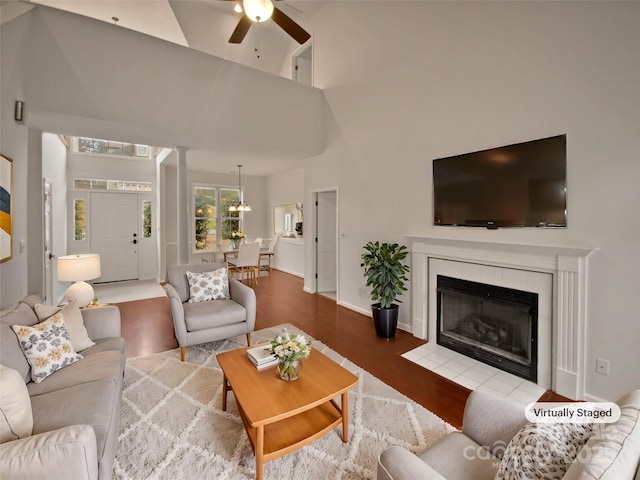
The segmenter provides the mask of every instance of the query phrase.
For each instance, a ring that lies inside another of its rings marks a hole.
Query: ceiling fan
[[[227,42],[237,44],[242,42],[253,23],[262,23],[266,21],[270,18],[295,40],[300,44],[304,44],[312,36],[307,32],[279,8],[275,6],[273,0],[241,0],[242,8],[243,14],[231,36]],[[239,4],[240,0],[227,0],[234,1]]]

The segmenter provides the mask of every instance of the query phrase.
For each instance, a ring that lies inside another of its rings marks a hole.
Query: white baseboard
[[[272,266],[273,269],[278,270],[285,273],[293,275],[300,278],[304,278],[304,274],[302,273],[297,272],[285,269],[278,267]]]
[[[589,394],[585,393],[584,397],[586,397],[583,399],[589,402],[606,402],[610,401],[605,399]]]
[[[367,316],[371,316],[371,310],[369,309],[364,309],[342,301],[338,301],[337,304],[344,307]]]
[[[364,309],[350,304],[346,302],[339,301],[337,304],[351,310],[364,315],[372,319],[372,313],[371,309]],[[401,330],[405,331],[412,334],[411,326],[400,322],[398,322],[397,328]]]
[[[401,322],[398,322],[397,328],[399,329],[407,332],[413,334],[413,332],[411,327],[412,326]]]

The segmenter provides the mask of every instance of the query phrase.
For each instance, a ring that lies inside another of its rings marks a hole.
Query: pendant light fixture
[[[251,207],[243,202],[242,201],[241,175],[241,169],[242,165],[238,165],[238,191],[239,191],[238,195],[239,201],[231,203],[228,209],[229,212],[247,212],[251,211]]]

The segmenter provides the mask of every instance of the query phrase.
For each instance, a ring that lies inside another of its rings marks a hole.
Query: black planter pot
[[[393,304],[388,308],[380,308],[380,303],[372,304],[372,311],[376,333],[378,337],[385,338],[390,338],[395,337],[397,325],[399,308],[398,304]]]

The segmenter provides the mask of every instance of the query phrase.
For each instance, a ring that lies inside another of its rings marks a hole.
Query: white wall
[[[266,179],[267,193],[269,209],[267,220],[268,233],[267,237],[274,233],[274,229],[273,206],[295,203],[304,203],[304,167],[290,171],[271,175]]]
[[[306,163],[305,186],[307,199],[314,188],[339,185],[340,229],[349,235],[340,242],[340,301],[359,309],[366,309],[371,301],[359,289],[364,284],[359,255],[368,240],[407,242],[404,235],[448,235],[455,238],[598,247],[589,260],[587,356],[586,390],[591,396],[614,399],[628,389],[640,387],[640,354],[636,346],[640,330],[640,216],[630,212],[640,203],[640,56],[640,3],[630,2],[379,2],[329,2],[314,20],[315,84],[324,89],[327,105],[325,132],[327,144],[322,155]],[[481,229],[432,227],[431,162],[436,158],[563,133],[568,135],[568,229],[556,230],[520,229],[490,231]],[[594,373],[596,356],[612,362],[609,377]],[[410,305],[405,294],[400,315],[409,319]]]
[[[13,159],[13,170],[14,190],[12,198],[12,236],[13,246],[12,259],[0,264],[0,307],[8,306],[27,293],[28,267],[27,263],[28,253],[26,249],[20,252],[20,242],[24,242],[25,246],[28,238],[27,231],[27,211],[28,139],[28,127],[23,124],[19,124],[14,121],[14,101],[24,99],[24,90],[21,81],[20,71],[27,61],[17,48],[9,48],[5,38],[0,37],[0,60],[2,64],[0,71],[0,149],[3,153]],[[7,25],[1,25],[0,34],[4,34]],[[25,117],[30,112],[25,111]]]
[[[274,232],[274,206],[295,203],[305,203],[305,171],[303,167],[291,171],[272,175],[267,178],[267,191],[270,208],[267,216],[269,232],[268,239]],[[271,265],[280,270],[303,278],[305,274],[305,244],[312,243],[303,239],[288,239],[278,242]],[[305,223],[303,231],[309,226]]]
[[[155,188],[155,161],[152,159],[146,159],[113,155],[91,154],[80,153],[71,151],[68,157],[67,175],[69,182],[69,189],[73,188],[73,178],[103,179],[116,180],[146,181],[154,183]],[[120,139],[114,139],[116,142]]]
[[[300,277],[304,277],[305,257],[305,240],[301,238],[280,238],[274,251],[274,255],[271,261],[271,266],[276,269]]]

